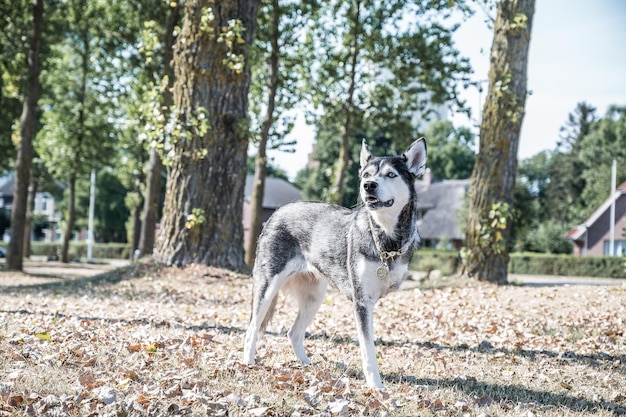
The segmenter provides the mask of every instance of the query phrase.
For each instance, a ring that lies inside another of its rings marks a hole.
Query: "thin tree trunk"
[[[145,206],[143,201],[140,201],[133,205],[131,212],[132,229],[131,234],[131,250],[129,256],[132,261],[135,257],[135,253],[138,249],[141,236],[142,223],[141,219],[142,213],[141,207]],[[135,179],[135,186],[134,193],[139,196],[141,195],[141,185],[143,182],[143,173]]]
[[[28,210],[26,216],[26,220],[24,232],[25,239],[24,240],[24,250],[23,257],[28,259],[31,255],[32,225],[33,216],[35,207],[35,199],[38,192],[40,177],[37,173],[33,173],[36,175],[31,176],[32,180],[28,200]]]
[[[507,269],[509,258],[509,249],[508,240],[511,229],[510,217],[506,218],[504,224],[494,226],[494,220],[490,215],[490,211],[497,212],[497,205],[505,203],[512,206],[514,186],[517,168],[517,152],[527,90],[527,62],[535,0],[501,0],[498,6],[498,14],[494,26],[494,39],[491,51],[491,64],[489,76],[489,92],[485,103],[480,131],[480,146],[470,185],[470,208],[466,235],[467,245],[465,256],[465,269],[468,274],[482,280],[503,284],[507,283]]]
[[[150,153],[148,169],[146,180],[146,192],[141,220],[141,229],[138,248],[139,252],[139,256],[151,255],[155,244],[156,226],[158,219],[158,208],[160,200],[161,191],[161,178],[163,170],[163,164],[160,155],[156,148],[151,148]],[[179,21],[180,11],[180,6],[170,7],[170,13],[165,31],[165,36],[163,44],[163,72],[168,78],[168,85],[162,94],[162,109],[168,120],[170,108],[173,103],[172,93],[171,91],[174,81],[174,72],[172,67],[173,49],[175,38],[174,33]]]
[[[272,0],[272,13],[270,41],[271,45],[268,86],[268,103],[258,148],[258,152],[255,158],[255,174],[251,199],[251,209],[250,226],[248,234],[248,244],[246,250],[245,261],[248,266],[252,267],[255,259],[257,244],[257,239],[261,232],[262,225],[263,203],[265,186],[267,174],[267,155],[266,150],[269,137],[269,132],[274,121],[275,101],[278,88],[279,59],[280,53],[279,44],[278,40],[280,35],[279,28],[280,13],[278,0]]]
[[[173,146],[174,155],[169,166],[163,217],[157,241],[156,260],[165,264],[182,266],[195,263],[238,269],[244,268],[242,215],[248,133],[247,118],[247,98],[250,84],[249,49],[253,43],[259,0],[239,1],[190,0],[185,3],[186,10],[184,23],[178,39],[174,61],[175,65],[174,104],[178,111],[177,122],[186,133],[175,139]],[[241,41],[224,42],[220,34],[234,25],[243,28]],[[199,123],[206,116],[209,128],[204,132],[193,127]],[[208,8],[213,19],[200,20]]]
[[[69,246],[73,231],[74,226],[75,214],[75,195],[76,175],[72,173],[69,183],[69,193],[68,202],[67,219],[63,237],[61,252],[60,262],[65,263],[69,263]]]
[[[7,269],[21,271],[23,267],[23,254],[25,235],[25,229],[30,171],[33,155],[33,141],[36,131],[36,113],[40,91],[40,54],[42,42],[44,7],[43,0],[33,0],[33,20],[32,33],[28,58],[28,77],[22,113],[20,118],[21,140],[19,146],[15,170],[15,186],[11,216],[11,239],[9,243],[6,263]]]
[[[352,119],[354,111],[354,95],[356,87],[356,69],[358,61],[359,49],[360,15],[361,0],[356,0],[354,4],[355,9],[352,45],[350,60],[351,58],[350,81],[346,106],[346,110],[343,128],[341,145],[339,151],[339,155],[337,163],[335,167],[335,175],[330,198],[331,202],[337,204],[342,204],[343,198],[345,191],[345,179],[350,157],[350,141],[352,134]]]
[[[85,136],[85,106],[87,90],[87,82],[89,66],[90,49],[86,26],[84,29],[82,37],[83,44],[81,70],[81,82],[78,100],[80,104],[78,114],[78,123],[77,146],[75,152],[75,163],[70,175],[69,186],[69,196],[66,227],[64,235],[60,261],[63,263],[69,262],[69,243],[72,236],[75,220],[75,198],[76,200],[75,190],[78,170],[82,159],[82,146]]]

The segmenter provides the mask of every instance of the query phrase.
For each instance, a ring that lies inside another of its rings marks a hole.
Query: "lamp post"
[[[88,220],[88,235],[87,258],[87,263],[94,263],[93,258],[94,231],[94,222],[95,200],[96,173],[93,167],[91,171],[90,186],[89,215]]]

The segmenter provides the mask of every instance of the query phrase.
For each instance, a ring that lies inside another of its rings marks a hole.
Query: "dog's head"
[[[411,144],[407,150],[400,156],[374,157],[367,146],[367,142],[363,141],[360,157],[361,168],[360,173],[360,196],[368,209],[378,211],[392,208],[401,209],[414,197],[415,193],[414,183],[417,176],[422,175],[425,169],[427,153],[425,138],[420,138]]]

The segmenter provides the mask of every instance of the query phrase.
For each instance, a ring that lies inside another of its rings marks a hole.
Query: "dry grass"
[[[257,350],[258,366],[250,367],[240,364],[241,345],[249,313],[251,281],[248,277],[197,265],[184,270],[137,264],[90,278],[59,279],[47,284],[6,286],[7,273],[0,272],[0,357],[0,415],[270,415],[515,416],[610,416],[626,414],[626,286],[499,287],[463,281],[430,281],[389,295],[377,305],[375,331],[386,393],[365,388],[350,304],[334,291],[329,293],[312,326],[306,344],[313,365],[306,367],[299,366],[284,334],[296,315],[287,299],[281,301],[270,331]]]

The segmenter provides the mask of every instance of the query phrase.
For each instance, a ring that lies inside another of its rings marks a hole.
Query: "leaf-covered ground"
[[[134,265],[91,278],[57,279],[47,283],[0,272],[0,415],[116,415],[342,416],[357,415],[423,416],[610,416],[626,414],[626,286],[499,287],[471,282],[427,282],[422,286],[411,285],[384,298],[376,308],[375,325],[380,365],[387,391],[381,392],[366,388],[362,376],[351,305],[337,293],[331,290],[309,330],[306,346],[313,364],[305,368],[297,362],[285,334],[295,315],[289,299],[281,299],[272,326],[257,350],[258,365],[251,367],[241,364],[243,338],[250,310],[251,278],[202,265],[182,269]]]

